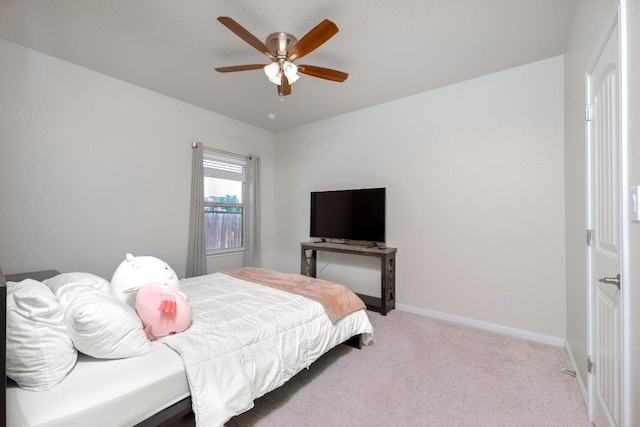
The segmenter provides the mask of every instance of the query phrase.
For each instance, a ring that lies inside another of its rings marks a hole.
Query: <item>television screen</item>
[[[385,188],[375,188],[371,189],[361,189],[311,192],[310,227],[310,237],[324,239],[334,239],[373,242],[385,242]]]

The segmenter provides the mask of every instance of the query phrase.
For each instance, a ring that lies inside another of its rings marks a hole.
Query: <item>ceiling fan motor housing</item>
[[[266,40],[266,45],[270,48],[277,53],[277,59],[285,59],[287,56],[287,52],[297,43],[297,39],[290,34],[283,32],[277,32],[269,35]]]

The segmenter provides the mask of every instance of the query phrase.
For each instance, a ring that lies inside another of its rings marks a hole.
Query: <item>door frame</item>
[[[621,0],[611,13],[596,44],[585,71],[585,104],[589,104],[592,98],[590,76],[612,32],[618,24],[619,38],[619,55],[618,59],[619,73],[620,155],[620,245],[619,270],[621,274],[621,289],[620,294],[621,324],[621,406],[622,427],[630,427],[630,392],[629,365],[630,361],[629,338],[629,293],[628,289],[629,259],[629,196],[628,161],[628,123],[627,94],[626,9],[625,0]],[[588,249],[587,254],[587,332],[587,355],[593,355],[595,330],[593,326],[594,298],[592,267],[592,253]],[[585,127],[586,163],[586,186],[587,194],[586,215],[588,228],[593,229],[593,220],[591,211],[592,201],[592,167],[591,146],[593,142],[592,128],[587,121]],[[589,420],[593,422],[593,408],[595,396],[593,375],[587,372],[587,386],[588,396],[587,407]]]

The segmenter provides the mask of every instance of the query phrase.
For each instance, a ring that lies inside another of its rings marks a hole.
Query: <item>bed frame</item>
[[[4,385],[1,389],[0,394],[0,401],[5,403],[1,405],[0,416],[0,426],[6,426],[6,390],[7,385],[6,368],[6,282],[11,281],[18,282],[29,278],[40,281],[53,277],[60,273],[55,270],[47,270],[25,273],[9,275],[5,276],[0,266],[0,316],[2,324],[0,327],[0,367],[2,375],[4,379]],[[189,397],[183,399],[136,425],[135,427],[180,427],[195,426],[195,419],[192,410],[191,398]],[[358,349],[362,349],[362,335],[360,334],[350,338],[343,343]]]

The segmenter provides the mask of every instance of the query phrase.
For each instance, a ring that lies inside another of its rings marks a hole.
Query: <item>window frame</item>
[[[243,156],[211,150],[203,152],[203,167],[204,171],[203,184],[209,178],[241,182],[241,203],[234,203],[210,201],[204,200],[204,210],[203,214],[206,214],[208,208],[223,208],[240,209],[241,221],[240,246],[230,248],[216,249],[210,249],[207,245],[207,235],[206,230],[207,224],[207,220],[205,215],[205,255],[208,257],[245,253],[246,231],[246,200],[245,202],[247,188],[246,179],[246,160]]]

